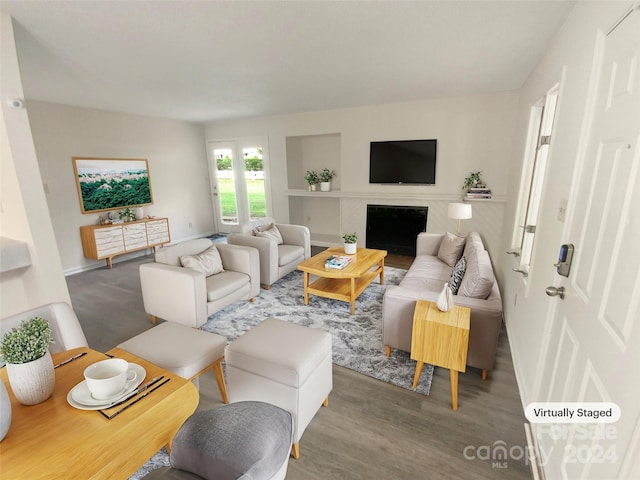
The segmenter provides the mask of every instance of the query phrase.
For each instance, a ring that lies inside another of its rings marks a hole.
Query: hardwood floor
[[[325,480],[329,479],[368,480],[372,478],[387,479],[531,479],[530,467],[521,453],[527,450],[521,401],[515,379],[508,342],[503,327],[495,367],[487,381],[481,381],[479,370],[471,368],[459,376],[459,408],[457,412],[451,410],[449,375],[447,370],[436,368],[430,395],[426,396],[388,384],[334,365],[334,385],[328,407],[322,407],[307,428],[300,442],[301,456],[299,460],[290,459],[287,480]],[[141,263],[153,261],[153,255],[113,264],[113,269],[101,268],[67,277],[73,305],[92,349],[105,351],[136,334],[152,327],[149,316],[144,313],[137,270]],[[206,373],[200,380],[200,409],[214,408],[222,404],[213,374]],[[385,265],[402,267],[410,264],[410,257],[397,259],[389,256]],[[504,460],[491,459],[501,445],[513,453]]]

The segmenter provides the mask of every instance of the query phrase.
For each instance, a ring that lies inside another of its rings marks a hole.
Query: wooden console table
[[[112,269],[112,260],[115,256],[152,247],[156,247],[170,242],[170,236],[168,218],[151,218],[121,224],[93,225],[80,227],[81,240],[85,257],[98,260],[105,259],[108,267]]]
[[[425,363],[449,369],[451,389],[452,407],[454,411],[458,409],[458,372],[465,372],[468,347],[470,320],[470,308],[457,306],[447,312],[440,311],[434,302],[417,300],[413,321],[411,353],[411,358],[417,362],[413,385],[414,390],[419,380],[423,364]]]

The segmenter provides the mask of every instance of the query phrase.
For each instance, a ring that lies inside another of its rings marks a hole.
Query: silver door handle
[[[561,286],[562,287],[558,287],[550,286],[545,289],[545,293],[549,296],[554,297],[559,295],[560,299],[564,299],[565,293],[565,288]]]

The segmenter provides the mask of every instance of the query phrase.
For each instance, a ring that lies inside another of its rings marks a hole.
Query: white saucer
[[[128,382],[123,390],[116,395],[107,399],[97,399],[93,398],[86,384],[86,381],[82,381],[72,389],[67,396],[67,400],[70,405],[76,408],[86,410],[96,410],[101,409],[121,399],[130,393],[141,384],[146,376],[146,370],[140,365],[133,363],[129,363],[129,370],[136,372],[136,378],[132,381]]]

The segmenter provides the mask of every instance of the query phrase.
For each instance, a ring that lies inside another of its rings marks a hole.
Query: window
[[[534,242],[541,201],[543,194],[545,173],[550,146],[558,94],[558,85],[556,85],[541,99],[532,107],[530,115],[529,126],[524,158],[524,167],[522,173],[520,188],[520,194],[512,243],[512,249],[509,251],[521,260],[517,270],[527,276],[531,265]]]

